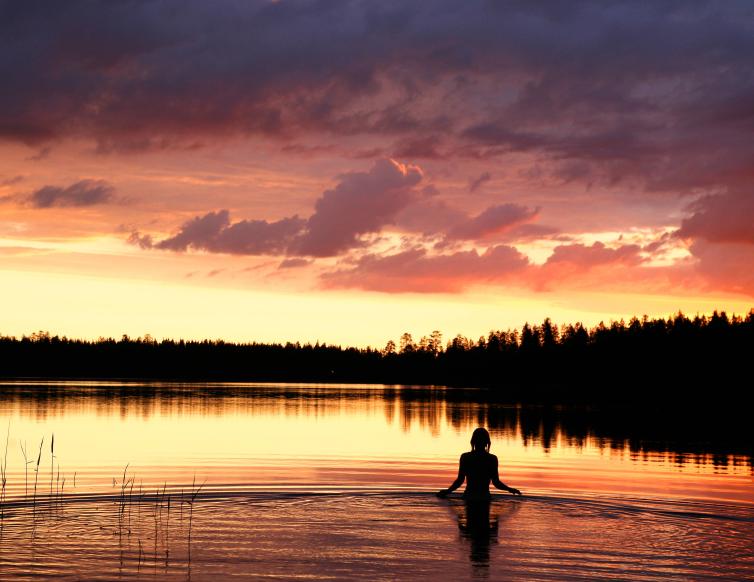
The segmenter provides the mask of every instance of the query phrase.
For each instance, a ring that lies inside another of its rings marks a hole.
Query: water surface
[[[33,578],[43,575],[109,579],[116,577],[211,580],[221,576],[334,579],[572,579],[592,577],[638,579],[754,579],[754,495],[751,444],[737,428],[718,423],[701,431],[696,419],[644,416],[578,407],[526,407],[494,402],[482,391],[419,387],[228,384],[51,383],[13,382],[0,386],[1,427],[8,431],[6,483],[0,544],[0,575]],[[469,507],[459,498],[439,500],[431,493],[451,482],[472,430],[478,425],[490,427],[503,481],[524,491],[523,499],[501,494],[488,508]]]

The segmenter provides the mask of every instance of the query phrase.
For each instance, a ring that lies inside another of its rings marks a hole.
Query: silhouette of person
[[[522,495],[519,490],[508,486],[500,480],[498,470],[498,459],[496,455],[489,453],[491,442],[490,436],[487,430],[483,428],[478,428],[473,431],[470,443],[472,448],[470,452],[463,453],[460,458],[458,475],[454,482],[446,489],[441,490],[436,494],[440,497],[444,497],[458,488],[466,481],[466,486],[463,497],[468,500],[489,500],[491,496],[489,490],[490,481],[498,489],[509,492],[515,495]]]

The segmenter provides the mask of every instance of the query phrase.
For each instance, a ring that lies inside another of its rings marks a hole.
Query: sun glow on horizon
[[[643,315],[665,317],[680,311],[692,315],[720,310],[746,315],[751,307],[750,303],[735,298],[726,303],[697,297],[685,297],[584,294],[571,298],[567,306],[550,294],[512,293],[502,296],[490,290],[462,295],[434,294],[401,294],[330,292],[325,293],[275,292],[249,289],[227,288],[184,282],[156,282],[75,275],[1,270],[5,307],[0,324],[0,334],[19,336],[41,330],[60,335],[89,339],[126,336],[139,337],[148,334],[158,339],[223,339],[228,341],[295,342],[325,342],[330,344],[381,347],[407,331],[418,337],[440,329],[447,341],[459,333],[474,339],[494,329],[520,328],[525,322],[538,323],[548,317],[558,324],[581,322],[587,325]],[[34,310],[11,310],[11,305],[34,305]]]

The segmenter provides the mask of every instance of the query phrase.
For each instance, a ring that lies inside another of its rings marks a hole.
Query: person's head
[[[472,451],[488,451],[491,445],[491,441],[490,436],[488,432],[485,428],[479,428],[475,429],[472,435],[470,443],[471,443]]]

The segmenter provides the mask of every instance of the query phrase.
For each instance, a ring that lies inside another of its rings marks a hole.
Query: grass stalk
[[[192,482],[192,492],[190,500],[188,501],[189,505],[189,519],[188,542],[188,546],[189,556],[190,558],[191,542],[192,533],[193,515],[193,511],[194,503],[199,493],[203,487],[207,480],[197,487],[196,488],[195,481],[195,475]]]
[[[166,517],[165,538],[165,567],[167,571],[169,561],[169,542],[170,520],[171,497],[172,496],[168,495],[167,500],[167,513]]]
[[[133,504],[133,493],[134,479],[133,475],[130,481],[128,504],[128,532],[130,537],[131,529],[131,515]]]
[[[7,458],[10,426],[10,422],[9,422],[7,431],[4,455],[2,463],[0,465],[0,527],[4,520],[4,513],[6,492],[7,476]]]
[[[25,492],[24,499],[27,500],[28,498],[28,466],[31,461],[28,460],[26,442],[20,444],[20,446],[24,460],[25,478]]]
[[[127,474],[127,470],[130,464],[131,463],[127,463],[124,469],[121,483],[119,519],[123,519],[125,511],[125,492],[128,486]]]
[[[54,434],[53,432],[51,442],[51,460],[50,483],[50,490],[49,495],[52,499],[52,488],[54,472],[54,461],[55,457],[54,452]]]
[[[42,437],[40,444],[38,458],[36,462],[36,465],[34,469],[35,473],[35,477],[33,495],[33,514],[36,515],[36,498],[38,478],[39,472],[39,468],[41,460],[42,449],[44,441],[44,437]]]

